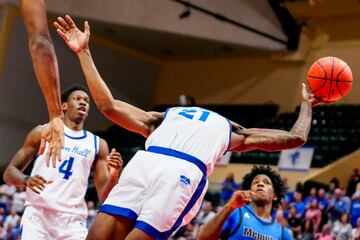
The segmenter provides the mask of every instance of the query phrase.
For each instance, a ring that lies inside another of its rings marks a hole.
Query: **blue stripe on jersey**
[[[179,217],[171,229],[165,232],[164,233],[167,239],[170,237],[173,232],[179,228],[183,220],[183,219],[186,215],[193,207],[200,197],[206,185],[207,181],[206,175],[203,175],[201,180],[196,190],[191,198],[189,202]]]
[[[116,215],[125,217],[132,221],[134,221],[136,220],[138,216],[133,210],[112,205],[107,204],[103,204],[105,205],[102,205],[99,211],[100,212],[108,213],[112,215]]]
[[[143,231],[152,237],[157,240],[165,240],[169,238],[173,233],[173,232],[179,228],[183,220],[183,219],[193,207],[200,197],[206,185],[207,180],[205,176],[204,174],[196,190],[188,203],[178,218],[173,226],[170,230],[164,232],[160,232],[156,229],[147,223],[143,221],[136,221],[135,225],[133,226]]]
[[[165,148],[156,146],[149,146],[147,150],[149,152],[151,152],[165,155],[174,157],[185,160],[196,165],[205,176],[206,176],[207,170],[206,165],[201,161],[197,158],[193,156],[180,151],[174,150],[169,148]]]
[[[229,132],[229,141],[227,149],[227,152],[230,148],[231,144],[231,139],[232,129],[232,125],[229,119],[226,118],[226,120],[227,120],[229,124],[229,129],[230,127]]]
[[[69,138],[72,139],[78,140],[81,139],[86,138],[87,134],[86,130],[84,128],[83,131],[84,135],[79,137],[74,137],[69,135],[65,133],[64,135]]]
[[[164,120],[166,118],[168,111],[172,108],[167,108],[167,109],[164,114]]]
[[[96,162],[98,157],[98,138],[95,134],[94,136],[94,145],[95,151],[94,162]]]

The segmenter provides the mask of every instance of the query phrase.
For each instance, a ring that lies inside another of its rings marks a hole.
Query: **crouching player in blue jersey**
[[[283,239],[291,239],[290,230],[283,227],[271,217],[271,213],[274,208],[278,207],[286,192],[286,186],[278,173],[273,170],[268,166],[259,165],[255,165],[250,172],[244,176],[242,188],[245,189],[236,192],[222,210],[218,213],[207,223],[202,227],[199,233],[199,240],[220,239],[260,239],[264,240]]]

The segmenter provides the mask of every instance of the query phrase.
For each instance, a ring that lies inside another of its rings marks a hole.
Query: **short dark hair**
[[[277,198],[278,199],[273,201],[273,207],[277,208],[280,204],[286,193],[287,189],[287,187],[285,183],[279,174],[268,165],[254,165],[251,170],[251,172],[247,173],[243,178],[242,189],[245,190],[250,190],[253,179],[258,175],[263,174],[269,177],[272,183]]]
[[[77,85],[74,85],[62,92],[61,97],[61,102],[64,103],[62,102],[67,102],[69,97],[70,96],[72,92],[77,91],[79,90],[84,92],[88,94],[89,95],[88,89],[84,87],[84,86],[76,84]]]

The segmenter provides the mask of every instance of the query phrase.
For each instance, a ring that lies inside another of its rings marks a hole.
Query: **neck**
[[[70,129],[74,131],[79,131],[83,130],[83,128],[84,122],[82,121],[79,123],[76,122],[71,120],[70,119],[65,117],[64,120],[64,124]]]
[[[257,205],[256,203],[252,202],[251,205],[253,209],[257,216],[264,219],[271,220],[271,214],[272,204]]]

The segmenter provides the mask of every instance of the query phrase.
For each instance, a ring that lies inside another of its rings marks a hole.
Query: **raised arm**
[[[39,84],[46,101],[50,120],[49,126],[43,129],[42,137],[42,141],[40,149],[41,154],[45,147],[45,142],[48,141],[50,145],[47,157],[47,165],[51,156],[54,166],[57,158],[60,162],[61,156],[61,149],[63,145],[63,114],[61,106],[59,77],[58,64],[54,48],[48,29],[47,15],[44,0],[20,0],[20,9],[28,35],[28,43],[34,70]]]
[[[235,192],[229,201],[216,215],[200,228],[198,236],[198,240],[203,240],[218,239],[222,233],[222,231],[224,224],[235,209],[240,208],[245,205],[250,203],[251,199],[254,195],[254,193],[250,191],[244,191],[240,190]]]
[[[3,176],[4,180],[7,184],[13,185],[18,187],[23,185],[27,186],[35,192],[38,193],[44,188],[46,183],[50,183],[42,177],[37,175],[30,177],[22,173],[32,160],[33,161],[39,149],[41,139],[41,133],[44,127],[45,126],[38,126],[31,131],[27,136],[22,147],[18,151],[14,156],[9,164],[6,169]]]
[[[100,75],[93,61],[88,44],[90,35],[90,28],[87,20],[84,25],[85,30],[82,32],[77,28],[70,16],[66,15],[64,19],[59,17],[57,22],[53,22],[58,33],[72,50],[76,53],[78,57],[87,82],[87,84],[97,106],[104,115],[117,124],[131,131],[136,132],[146,137],[153,131],[156,122],[161,120],[164,117],[162,113],[144,111],[123,101],[115,100],[106,84]]]
[[[234,151],[244,152],[258,149],[266,151],[279,151],[285,149],[290,149],[302,146],[307,140],[308,134],[310,129],[312,116],[312,107],[320,103],[313,95],[307,92],[305,84],[302,85],[302,94],[303,98],[299,115],[297,120],[290,131],[271,129],[265,129],[253,128],[247,129],[233,123],[233,129],[231,145],[231,150]]]

